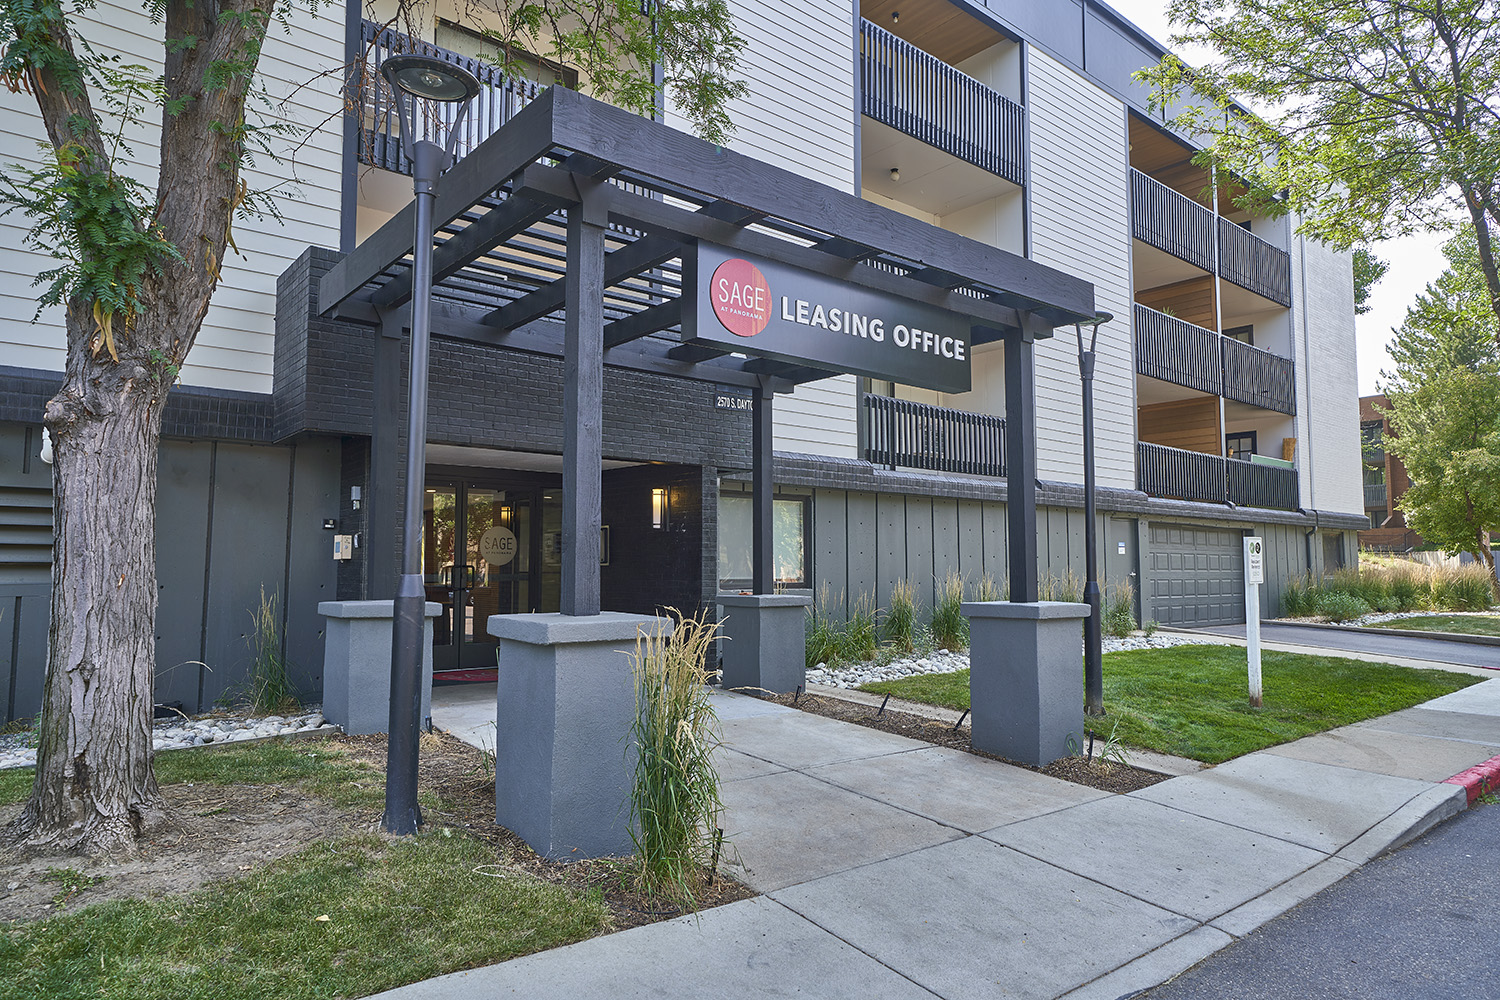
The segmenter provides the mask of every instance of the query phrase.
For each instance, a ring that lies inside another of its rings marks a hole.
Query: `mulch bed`
[[[630,886],[628,859],[585,859],[562,861],[543,859],[520,837],[495,823],[495,791],[493,761],[483,752],[441,731],[422,736],[419,764],[419,788],[438,792],[449,809],[429,811],[423,816],[427,827],[459,829],[495,847],[498,863],[546,881],[585,891],[598,889],[610,911],[615,929],[621,930],[683,915],[681,910],[641,895]],[[705,884],[697,908],[706,909],[759,895],[754,891],[719,871]],[[334,742],[348,749],[352,755],[384,771],[387,749],[384,735],[357,737],[339,736]]]
[[[770,701],[826,717],[860,725],[983,757],[1108,792],[1124,793],[1142,789],[1166,780],[1169,776],[1097,758],[1089,760],[1081,756],[1066,757],[1039,768],[972,748],[968,728],[955,729],[950,723],[888,709],[881,713],[878,708],[822,696],[803,694],[799,697],[784,694],[766,697]]]

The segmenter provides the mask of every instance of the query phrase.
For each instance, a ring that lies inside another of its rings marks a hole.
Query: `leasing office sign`
[[[683,339],[786,362],[950,392],[965,392],[971,388],[969,319],[928,304],[838,280],[762,258],[736,254],[715,245],[700,243],[684,277]]]

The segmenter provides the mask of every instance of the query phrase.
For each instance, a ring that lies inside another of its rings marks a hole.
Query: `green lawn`
[[[431,830],[411,839],[391,840],[374,835],[349,836],[313,845],[238,879],[213,883],[188,896],[105,902],[0,931],[0,999],[85,996],[138,1000],[229,1000],[359,997],[445,973],[491,963],[587,938],[607,928],[607,911],[597,892],[581,893],[510,870],[498,879],[474,872],[476,867],[500,862],[494,847],[456,831]],[[378,806],[383,796],[383,774],[327,743],[309,741],[163,753],[157,761],[161,783],[271,781],[350,806]],[[15,802],[28,793],[32,771],[0,775],[0,798]]]
[[[1091,720],[1090,726],[1106,735],[1118,723],[1117,736],[1125,745],[1216,763],[1303,736],[1399,710],[1478,682],[1480,678],[1442,671],[1418,670],[1349,659],[1265,651],[1262,658],[1264,705],[1260,710],[1248,707],[1246,654],[1242,647],[1185,645],[1166,649],[1117,652],[1104,656],[1105,720]],[[969,672],[963,671],[866,684],[863,690],[959,709],[969,708]]]
[[[1462,615],[1450,615],[1434,614],[1399,619],[1377,623],[1370,627],[1470,634],[1489,636],[1500,636],[1500,616]]]

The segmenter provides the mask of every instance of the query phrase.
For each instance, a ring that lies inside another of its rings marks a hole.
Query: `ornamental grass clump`
[[[669,609],[677,627],[640,636],[633,662],[637,705],[632,735],[637,754],[630,806],[638,889],[647,896],[692,909],[713,871],[721,844],[719,779],[712,758],[721,741],[707,683],[718,675],[705,665],[720,624],[708,620],[706,611],[688,619]]]
[[[840,631],[838,646],[838,655],[841,662],[862,663],[873,659],[876,653],[878,636],[877,613],[873,597],[862,593],[852,604],[848,618]]]
[[[962,611],[964,588],[962,579],[956,571],[950,570],[940,583],[931,619],[931,631],[938,646],[949,651],[962,652],[969,647],[969,623]]]
[[[259,608],[251,612],[252,626],[248,640],[252,656],[244,688],[246,698],[254,712],[264,714],[289,711],[299,706],[297,691],[290,678],[289,666],[282,652],[281,619],[278,596],[274,593],[268,597],[262,585]]]
[[[902,579],[893,586],[890,601],[890,608],[885,614],[881,629],[884,640],[902,653],[911,653],[915,646],[917,623],[917,613],[915,587],[909,580]]]
[[[1113,587],[1103,614],[1103,630],[1113,637],[1122,638],[1131,634],[1137,627],[1134,611],[1134,594],[1132,585],[1127,581]]]

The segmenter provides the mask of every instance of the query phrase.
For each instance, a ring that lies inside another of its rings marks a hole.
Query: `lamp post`
[[[417,800],[418,733],[422,685],[426,594],[422,578],[421,541],[425,469],[425,451],[435,189],[440,174],[450,162],[468,103],[480,91],[477,79],[466,70],[430,56],[400,55],[386,59],[381,70],[393,93],[403,152],[413,165],[415,205],[407,441],[401,569],[394,605],[389,728],[384,829],[391,834],[415,835],[420,818]],[[458,104],[445,146],[431,141],[417,127],[416,100]]]
[[[1085,710],[1087,715],[1100,716],[1105,715],[1102,694],[1102,603],[1098,577],[1096,526],[1096,478],[1095,474],[1093,384],[1098,328],[1114,318],[1110,313],[1100,312],[1092,319],[1075,325],[1078,341],[1078,355],[1082,389],[1084,465],[1085,469],[1085,520],[1086,579],[1084,598],[1090,609],[1084,628],[1085,692]],[[1088,346],[1084,346],[1083,326],[1091,330]]]

